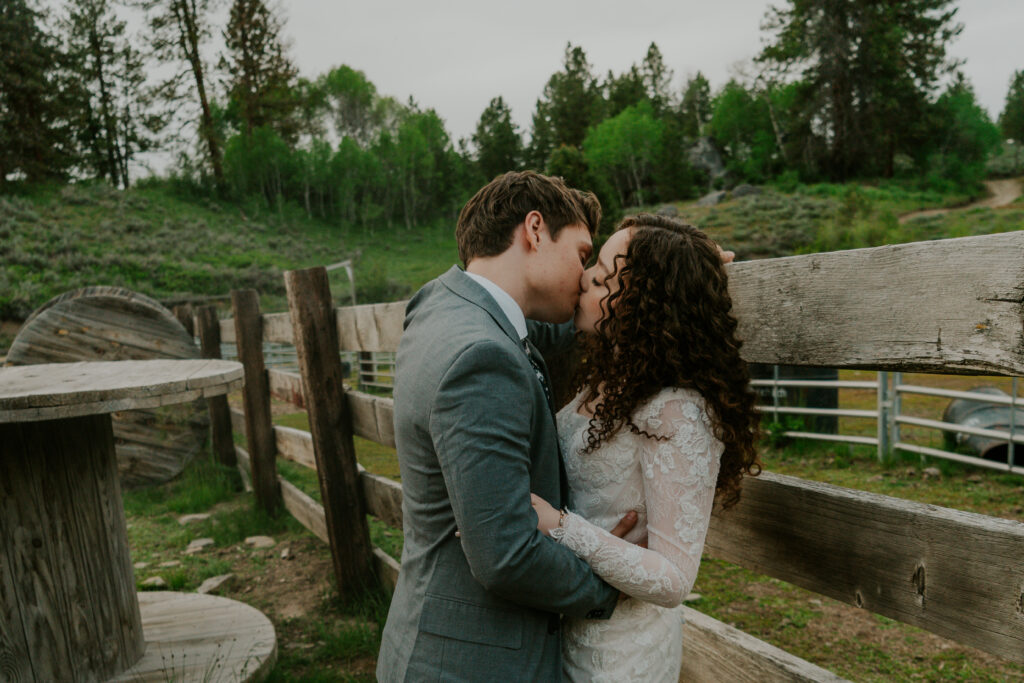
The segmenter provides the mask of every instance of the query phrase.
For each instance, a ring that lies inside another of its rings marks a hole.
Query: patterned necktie
[[[548,382],[543,370],[533,353],[527,338],[522,338],[522,345],[540,383],[542,387],[549,406],[553,405],[553,402]]]

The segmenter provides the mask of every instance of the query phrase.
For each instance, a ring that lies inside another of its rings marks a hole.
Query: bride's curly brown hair
[[[736,336],[737,320],[733,315],[726,274],[716,244],[697,228],[664,216],[642,214],[626,218],[617,228],[632,230],[625,256],[617,255],[606,282],[617,279],[620,287],[601,302],[602,316],[593,335],[582,335],[582,360],[574,380],[575,391],[584,391],[583,404],[595,405],[583,453],[591,452],[624,427],[650,438],[660,438],[641,429],[631,419],[637,408],[664,387],[692,387],[703,396],[714,434],[724,445],[716,487],[716,498],[726,509],[739,501],[741,476],[760,474],[761,468],[756,449],[760,418],[755,409],[755,395],[750,387],[748,367],[739,354],[742,343]]]

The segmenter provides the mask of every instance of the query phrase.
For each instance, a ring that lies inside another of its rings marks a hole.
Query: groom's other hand
[[[636,525],[638,518],[636,511],[628,511],[620,521],[610,532],[613,535],[617,537],[622,538]]]

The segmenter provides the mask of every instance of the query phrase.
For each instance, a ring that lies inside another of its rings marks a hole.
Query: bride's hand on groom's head
[[[734,261],[736,256],[735,252],[727,250],[723,250],[721,246],[716,243],[716,247],[723,264],[728,264]]]

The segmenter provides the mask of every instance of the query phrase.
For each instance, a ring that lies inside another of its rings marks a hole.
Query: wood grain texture
[[[67,680],[104,680],[132,665],[142,654],[144,645],[122,506],[110,418],[100,415],[22,424],[0,424],[3,456],[0,460],[0,630],[0,662],[6,663],[1,672],[11,680],[48,681]]]
[[[344,598],[370,584],[373,576],[372,553],[364,501],[361,493],[353,437],[351,412],[346,398],[338,346],[337,325],[326,272],[322,267],[284,273],[297,357],[313,442],[319,482],[339,594]]]
[[[0,422],[55,419],[99,412],[110,412],[167,405],[176,400],[191,400],[207,395],[223,394],[239,385],[242,378],[242,368],[237,362],[220,360],[149,360],[145,361],[105,361],[18,366],[0,368]]]
[[[390,526],[399,529],[403,529],[402,496],[401,484],[389,478],[370,473],[360,466],[360,480],[368,512]]]
[[[738,263],[728,266],[730,286],[746,361],[755,362],[847,368],[864,367],[901,371],[914,370],[974,374],[1024,375],[1024,231]]]
[[[396,351],[402,333],[406,301],[389,303],[364,305],[350,307],[338,308],[336,313],[338,336],[341,350],[353,350],[370,352],[379,351]]]
[[[280,483],[285,507],[303,526],[325,543],[329,543],[329,539],[327,529],[323,507],[313,499],[285,479],[281,478]]]
[[[232,290],[232,305],[239,360],[244,367],[245,383],[243,394],[247,448],[249,454],[253,488],[257,504],[262,509],[272,515],[281,508],[281,500],[275,461],[276,454],[271,418],[269,384],[263,357],[262,332],[262,319],[260,314],[258,293],[254,290]]]
[[[288,372],[270,368],[268,371],[269,389],[272,396],[289,403],[299,408],[305,409],[305,404],[302,392],[301,374]]]
[[[194,316],[193,308],[191,304],[186,303],[173,306],[172,313],[189,335],[191,337],[195,337]]]
[[[112,679],[111,683],[165,683],[169,681],[260,681],[266,678],[276,661],[277,641],[273,624],[258,610],[242,602],[212,595],[160,591],[138,593],[146,644],[146,654],[129,670]]]
[[[396,586],[400,569],[400,563],[378,547],[373,547],[373,558],[375,570],[379,581],[390,590],[393,590]]]
[[[353,426],[356,435],[386,446],[395,448],[395,442],[393,416],[393,399],[355,391],[346,392],[352,416]]]
[[[7,358],[7,364],[16,365],[101,360],[105,361],[168,358],[199,358],[199,351],[192,339],[171,312],[149,297],[122,288],[110,287],[87,287],[61,294],[37,309],[22,327]],[[195,403],[139,409],[114,415],[114,430],[122,482],[130,487],[164,482],[179,474],[186,464],[202,451],[207,431],[207,412],[202,400]]]
[[[868,493],[766,472],[759,477],[744,479],[742,500],[733,510],[714,513],[705,548],[711,555],[888,617],[908,623],[1016,662],[1024,662],[1024,526],[1016,522]]]
[[[294,337],[290,313],[286,311],[281,313],[265,314],[263,317],[263,342],[294,344]]]
[[[231,421],[226,395],[209,397],[207,402],[209,407],[212,450],[217,461],[229,467],[234,467],[236,463],[232,433]],[[216,306],[204,306],[197,309],[195,318],[200,344],[202,357],[209,359],[221,359],[220,327],[218,322]]]
[[[726,681],[733,683],[840,683],[846,680],[821,667],[810,663],[689,607],[683,606],[684,621],[683,638],[683,662],[680,680],[689,683],[719,683]]]
[[[307,431],[276,425],[273,428],[278,455],[284,458],[314,470],[317,469],[312,435]]]
[[[1024,258],[1024,231],[737,263],[727,266],[744,358],[750,362],[844,368],[868,368],[975,374],[1024,375]],[[340,349],[367,351],[394,351],[400,339],[406,301],[337,309]]]
[[[226,318],[219,321],[221,339],[222,343],[228,343],[237,344],[237,341],[235,331],[235,324],[233,318]]]

